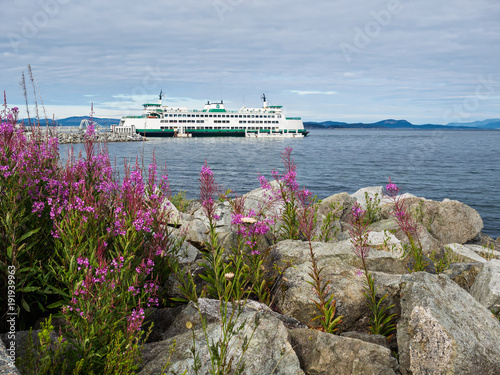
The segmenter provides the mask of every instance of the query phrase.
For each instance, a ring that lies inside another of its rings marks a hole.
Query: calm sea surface
[[[137,158],[147,166],[151,162],[154,151],[158,165],[167,166],[172,193],[184,190],[189,198],[196,198],[198,193],[198,174],[206,158],[220,185],[242,194],[259,187],[258,178],[259,173],[269,178],[272,170],[282,171],[280,156],[285,147],[292,147],[298,173],[299,183],[321,198],[341,192],[353,193],[361,187],[385,185],[389,177],[406,192],[433,200],[452,199],[460,201],[476,209],[484,221],[484,233],[494,237],[500,236],[500,131],[474,131],[380,130],[348,129],[322,130],[313,129],[308,136],[302,139],[269,139],[231,138],[151,139],[146,142],[112,143],[108,145],[110,156],[121,170],[125,160],[134,163]],[[61,145],[61,156],[67,153],[68,145]]]

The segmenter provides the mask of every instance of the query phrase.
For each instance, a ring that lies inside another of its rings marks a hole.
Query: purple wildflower
[[[354,253],[362,259],[364,265],[365,260],[368,256],[370,249],[368,242],[368,235],[370,231],[368,227],[369,225],[368,220],[365,221],[366,211],[361,208],[357,203],[352,209],[351,214],[351,221],[350,219],[351,228],[349,229],[349,233],[352,242]],[[364,266],[365,270],[367,268]]]
[[[214,225],[214,221],[218,220],[215,214],[216,207],[216,203],[214,201],[215,196],[218,190],[213,173],[205,160],[205,163],[202,167],[199,177],[200,193],[200,198],[203,209],[211,225]]]

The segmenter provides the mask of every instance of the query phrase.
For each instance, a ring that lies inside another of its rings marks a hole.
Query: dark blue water
[[[196,198],[198,193],[198,174],[206,158],[219,184],[241,194],[259,187],[258,178],[259,173],[269,177],[272,169],[282,170],[281,153],[287,146],[292,147],[298,173],[298,181],[320,198],[341,192],[353,193],[361,187],[385,185],[389,177],[406,192],[433,200],[452,199],[460,201],[476,209],[484,221],[484,233],[497,238],[500,234],[500,131],[369,130],[359,129],[339,130],[313,130],[308,137],[301,139],[204,138],[178,139],[151,139],[147,142],[113,143],[108,144],[110,156],[121,168],[124,159],[133,162],[139,156],[139,162],[149,166],[154,149],[158,165],[167,165],[171,189],[173,193],[183,190],[187,191],[188,198]],[[63,155],[68,145],[62,145],[61,150]]]

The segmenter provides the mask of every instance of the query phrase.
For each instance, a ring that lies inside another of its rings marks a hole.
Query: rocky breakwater
[[[133,134],[123,133],[103,132],[95,133],[95,138],[97,142],[122,142],[141,141],[146,140],[146,138],[136,133]],[[85,140],[85,132],[59,132],[57,136],[59,144],[76,143],[83,143]]]
[[[427,266],[426,271],[414,272],[404,245],[408,239],[391,216],[392,203],[382,199],[382,187],[362,189],[354,194],[340,193],[324,199],[317,208],[317,233],[329,221],[327,241],[312,243],[313,252],[325,278],[330,281],[328,295],[334,294],[338,314],[343,316],[335,334],[324,333],[313,320],[318,314],[314,293],[311,287],[311,264],[309,242],[300,240],[278,240],[268,233],[257,245],[262,252],[268,251],[266,266],[270,270],[280,269],[281,273],[272,289],[271,307],[254,301],[247,301],[243,306],[234,327],[242,327],[228,344],[230,357],[245,362],[243,374],[496,374],[500,374],[500,243],[481,233],[482,220],[476,211],[460,202],[447,200],[438,202],[407,195],[407,207],[415,219]],[[148,320],[154,323],[150,339],[143,347],[143,361],[139,374],[159,374],[169,361],[168,372],[192,374],[195,361],[191,348],[196,347],[198,373],[209,373],[211,366],[210,345],[218,342],[224,330],[218,300],[198,299],[198,305],[192,303],[174,308],[152,309]],[[364,280],[360,273],[361,264],[349,236],[350,214],[356,203],[369,208],[373,214],[369,237],[370,250],[366,260],[367,270],[373,275],[378,300],[384,296],[397,328],[389,337],[370,334],[370,311],[367,303]],[[208,223],[198,202],[192,202],[185,213],[174,210],[170,224],[186,238],[182,263],[196,276],[208,231]],[[216,210],[218,239],[227,249],[236,243],[236,234],[231,222],[232,207],[227,201],[219,203]],[[246,194],[245,210],[256,209],[267,200],[260,188]],[[173,277],[164,286],[173,296],[181,294]],[[279,210],[268,214],[275,217]],[[204,280],[196,279],[202,287]],[[202,328],[201,315],[206,322]]]

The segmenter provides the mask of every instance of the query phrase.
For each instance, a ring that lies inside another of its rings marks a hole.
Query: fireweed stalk
[[[206,290],[209,296],[221,300],[226,294],[227,280],[225,275],[230,272],[227,265],[224,264],[224,248],[219,244],[218,237],[216,230],[216,224],[219,219],[215,212],[217,207],[216,196],[218,189],[213,172],[205,161],[199,176],[200,198],[203,210],[209,222],[209,239],[205,242],[206,252],[203,256],[203,261],[201,264],[205,272],[200,277],[208,283]]]
[[[266,261],[268,252],[259,250],[259,245],[262,240],[269,231],[270,226],[274,224],[274,220],[270,219],[265,219],[262,214],[257,214],[253,209],[245,213],[244,204],[244,197],[238,197],[233,205],[232,224],[236,229],[238,240],[238,245],[233,254],[232,259],[235,264],[242,259],[248,267],[246,274],[251,285],[251,289],[256,298],[263,303],[270,304],[269,282],[266,276],[264,264]]]
[[[365,278],[364,295],[367,299],[367,304],[372,314],[370,318],[370,330],[372,334],[380,334],[390,338],[396,327],[392,320],[397,314],[387,315],[387,311],[395,306],[393,305],[386,307],[383,303],[387,296],[387,294],[377,300],[376,294],[379,287],[375,287],[374,278],[367,269],[366,260],[369,254],[370,249],[368,241],[369,229],[369,220],[367,220],[367,212],[357,204],[352,208],[349,233],[352,242],[353,250],[357,256],[361,259],[363,271]]]
[[[281,156],[281,159],[285,169],[281,176],[276,170],[271,171],[272,176],[276,182],[276,185],[270,184],[264,176],[259,176],[260,185],[265,191],[265,195],[268,199],[266,211],[277,211],[274,218],[276,222],[280,224],[277,234],[278,240],[289,239],[299,239],[300,229],[300,224],[298,216],[298,212],[301,208],[300,204],[300,189],[296,179],[297,178],[296,165],[291,155],[293,149],[287,146]]]
[[[210,374],[216,374],[241,373],[244,368],[243,355],[248,348],[254,332],[258,325],[257,319],[250,336],[245,335],[245,324],[238,324],[238,319],[242,313],[245,302],[249,294],[246,286],[248,282],[249,268],[245,263],[243,253],[239,247],[224,259],[224,249],[219,243],[215,225],[220,218],[215,214],[216,209],[215,197],[218,191],[213,173],[206,161],[200,173],[199,181],[200,185],[200,197],[203,210],[209,221],[209,239],[206,243],[207,252],[202,255],[204,272],[200,277],[207,282],[206,291],[208,295],[219,299],[220,324],[221,334],[217,342],[208,337],[207,328],[208,324],[202,313],[197,298],[195,300],[206,342],[209,350],[211,365]],[[244,342],[242,346],[242,354],[239,359],[232,356],[231,343],[235,335],[244,335]],[[194,360],[193,369],[197,375],[201,367],[201,361],[195,345],[196,339],[193,330],[193,346],[191,350]],[[238,212],[242,212],[245,202],[238,198],[232,207],[237,207]],[[254,256],[258,255],[254,245]],[[190,289],[196,294],[195,287]]]
[[[342,322],[342,316],[335,317],[336,313],[336,302],[333,291],[328,298],[330,287],[330,280],[324,278],[323,271],[324,268],[319,266],[313,250],[312,241],[314,234],[316,209],[315,204],[315,200],[311,198],[311,194],[305,189],[298,194],[302,208],[299,214],[300,232],[307,240],[309,245],[311,264],[309,275],[313,281],[307,281],[313,288],[315,294],[318,299],[313,301],[321,314],[312,319],[313,321],[318,319],[324,331],[328,333],[333,333],[338,330],[337,326]]]
[[[428,263],[424,258],[421,244],[418,232],[417,224],[412,216],[409,212],[406,202],[406,199],[401,195],[399,195],[400,189],[397,185],[392,182],[389,177],[389,181],[385,188],[385,195],[391,200],[394,205],[392,212],[392,215],[400,228],[405,234],[408,239],[409,243],[404,245],[405,255],[410,255],[414,261],[413,267],[409,267],[409,271],[424,271]]]

